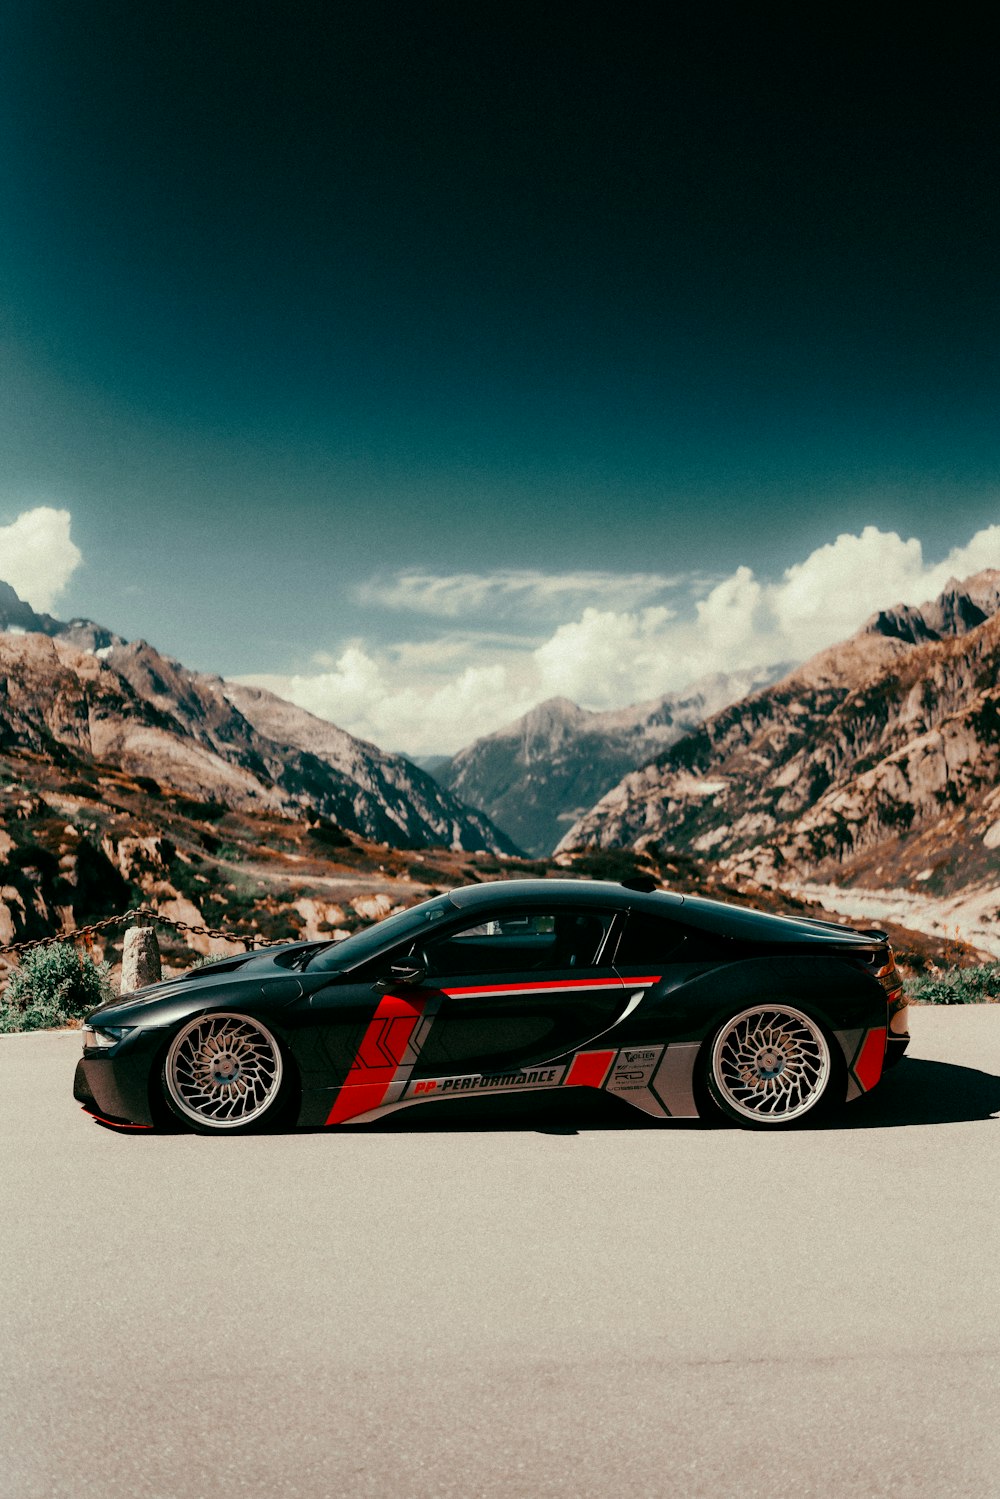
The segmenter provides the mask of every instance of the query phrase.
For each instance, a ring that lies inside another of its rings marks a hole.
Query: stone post
[[[145,924],[150,919],[140,915],[137,924],[126,931],[124,940],[120,992],[124,996],[150,984],[159,982],[162,976],[160,951],[155,926]]]

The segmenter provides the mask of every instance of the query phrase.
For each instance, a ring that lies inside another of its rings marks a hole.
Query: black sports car
[[[741,1125],[776,1127],[795,1124],[822,1104],[853,1099],[873,1087],[908,1045],[906,1002],[886,935],[813,920],[782,917],[631,883],[553,879],[486,883],[445,893],[339,942],[300,942],[218,962],[104,1005],[86,1021],[73,1093],[93,1115],[124,1128],[151,1128],[171,1116],[202,1132],[237,1131],[280,1122],[311,1126],[362,1122],[422,1102],[566,1087],[600,1089],[659,1119],[696,1117],[716,1107]]]

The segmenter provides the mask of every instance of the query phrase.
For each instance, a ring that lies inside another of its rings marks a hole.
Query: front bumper
[[[109,1054],[85,1053],[77,1063],[73,1088],[74,1098],[90,1111],[115,1122],[149,1125],[156,1123],[151,1104],[151,1081],[158,1062],[162,1033],[131,1031]]]

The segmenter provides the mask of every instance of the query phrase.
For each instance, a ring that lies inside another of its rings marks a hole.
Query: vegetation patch
[[[109,965],[95,961],[66,943],[57,942],[46,947],[35,949],[24,956],[18,969],[12,976],[0,1001],[0,1033],[27,1031],[66,1025],[69,1021],[79,1019],[112,998]]]
[[[171,799],[171,810],[192,820],[213,823],[220,821],[231,810],[225,805],[215,801],[201,801],[177,795]]]
[[[908,998],[914,1002],[926,1004],[947,1004],[1000,1003],[1000,962],[983,965],[950,969],[935,975],[921,975],[907,980],[905,987]]]
[[[572,855],[572,867],[567,872],[576,877],[619,882],[637,875],[650,873],[649,860],[630,848],[615,848],[605,849],[593,848]]]

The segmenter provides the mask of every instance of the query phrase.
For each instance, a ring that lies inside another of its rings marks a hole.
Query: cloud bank
[[[411,573],[365,585],[367,599],[389,608],[464,622],[464,631],[443,634],[437,642],[403,643],[377,649],[361,640],[315,661],[316,670],[294,675],[244,677],[385,748],[416,754],[447,753],[509,722],[546,697],[564,695],[586,707],[611,708],[656,697],[713,672],[801,660],[854,632],[877,610],[899,603],[918,605],[938,595],[951,577],[963,578],[988,567],[1000,568],[1000,525],[992,525],[938,561],[925,561],[921,541],[867,526],[859,535],[843,533],[769,581],[745,566],[716,582],[648,574],[506,572],[433,576]],[[539,607],[579,606],[539,643],[499,643],[494,604],[513,600]]]
[[[82,555],[70,537],[71,516],[68,511],[42,506],[21,513],[12,523],[0,527],[0,579],[10,584],[22,599],[38,611],[50,611],[82,559]]]

